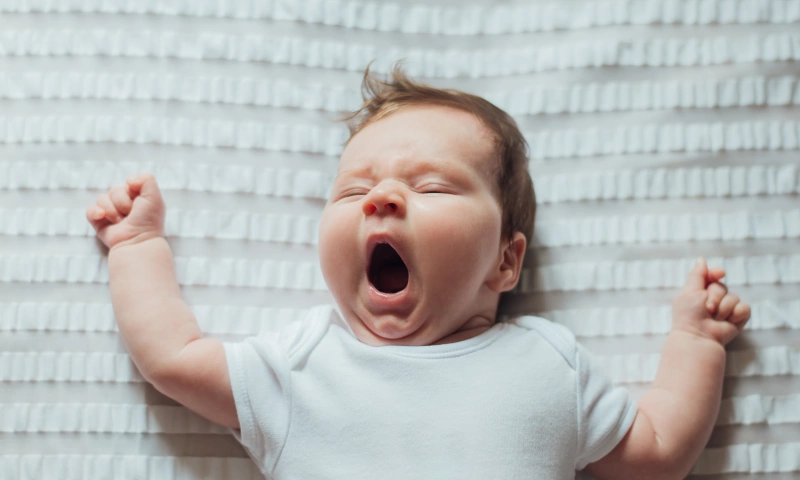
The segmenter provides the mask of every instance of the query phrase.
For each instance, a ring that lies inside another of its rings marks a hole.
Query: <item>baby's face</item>
[[[362,342],[372,345],[429,345],[452,333],[477,317],[488,316],[493,320],[498,292],[492,285],[502,258],[501,237],[501,210],[490,171],[497,161],[489,131],[469,113],[441,106],[412,106],[405,107],[362,129],[350,142],[341,156],[338,174],[320,223],[319,248],[322,271],[328,286],[349,325]]]

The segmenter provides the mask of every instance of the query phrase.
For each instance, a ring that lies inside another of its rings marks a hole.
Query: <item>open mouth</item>
[[[408,284],[408,269],[399,255],[392,246],[386,243],[379,243],[374,248],[370,262],[368,272],[368,276],[369,280],[376,289],[383,293],[396,293],[405,289]]]

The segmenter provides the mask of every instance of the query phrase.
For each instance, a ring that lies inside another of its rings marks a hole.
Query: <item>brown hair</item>
[[[371,62],[366,68],[361,87],[361,91],[364,102],[360,109],[338,121],[347,121],[350,135],[345,145],[366,126],[408,105],[439,105],[455,108],[474,115],[493,133],[498,160],[494,173],[502,211],[502,238],[510,241],[515,231],[520,231],[526,236],[527,244],[531,245],[536,207],[535,195],[531,178],[528,169],[527,143],[513,119],[505,112],[483,98],[453,89],[439,89],[409,79],[403,71],[401,60],[392,67],[390,82],[383,82],[370,73]]]

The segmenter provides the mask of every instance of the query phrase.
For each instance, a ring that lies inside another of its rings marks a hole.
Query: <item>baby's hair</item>
[[[511,240],[515,231],[523,232],[530,246],[532,239],[536,207],[535,195],[531,178],[528,169],[528,146],[515,121],[507,113],[481,97],[452,89],[439,89],[409,79],[403,71],[402,61],[398,61],[392,68],[390,81],[386,82],[375,77],[370,71],[370,64],[366,67],[361,88],[364,103],[360,109],[339,120],[347,122],[350,134],[345,147],[354,136],[366,126],[406,106],[413,105],[439,105],[455,108],[474,115],[493,133],[498,160],[494,173],[502,211],[502,236],[504,240]]]

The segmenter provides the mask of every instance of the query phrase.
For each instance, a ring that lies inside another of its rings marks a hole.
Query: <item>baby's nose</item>
[[[383,208],[379,208],[374,202],[365,202],[363,210],[365,214],[370,215],[380,212],[383,213],[396,213],[400,208],[396,202],[391,202],[383,204]]]
[[[405,211],[403,198],[397,192],[391,191],[373,189],[367,196],[364,201],[363,208],[364,215],[384,214],[404,215]]]

